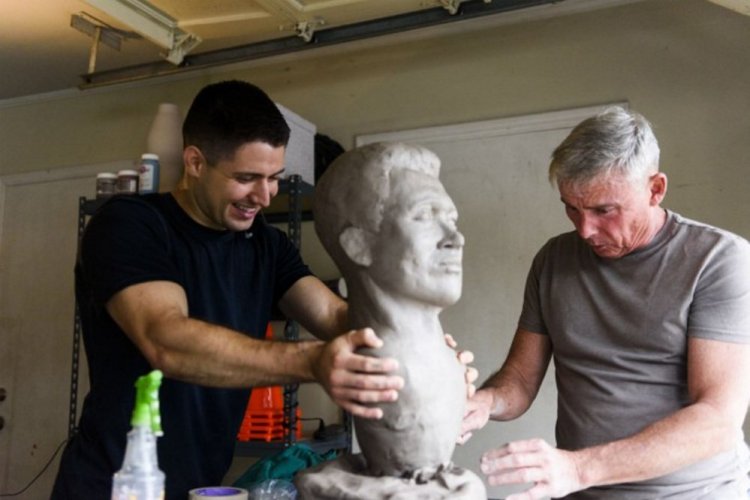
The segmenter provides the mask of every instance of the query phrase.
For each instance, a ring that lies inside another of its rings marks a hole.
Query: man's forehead
[[[574,180],[562,181],[558,183],[558,188],[561,194],[565,193],[570,196],[579,196],[591,193],[610,191],[621,191],[629,188],[633,183],[629,178],[622,174],[609,173],[598,175],[592,178],[583,180]]]

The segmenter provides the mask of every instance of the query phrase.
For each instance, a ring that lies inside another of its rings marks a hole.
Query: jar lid
[[[104,172],[96,174],[97,179],[114,179],[118,176],[116,174],[109,172]]]
[[[128,169],[124,170],[119,170],[117,174],[119,176],[138,176],[139,174],[136,170]]]
[[[158,154],[150,153],[145,153],[141,155],[141,159],[155,160],[159,160],[159,158]]]

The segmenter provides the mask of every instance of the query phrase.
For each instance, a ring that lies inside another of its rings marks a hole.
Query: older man
[[[667,176],[659,170],[659,147],[648,122],[639,114],[616,106],[580,123],[553,153],[549,178],[557,183],[562,203],[576,230],[550,239],[535,257],[527,280],[523,309],[509,354],[501,369],[486,381],[471,402],[463,430],[469,432],[492,420],[511,420],[523,414],[534,400],[551,358],[554,358],[558,393],[557,448],[539,439],[512,442],[484,454],[481,466],[492,484],[534,483],[527,491],[508,499],[566,498],[577,499],[747,499],[748,450],[741,433],[750,393],[750,244],[738,235],[685,218],[660,206],[667,190]]]

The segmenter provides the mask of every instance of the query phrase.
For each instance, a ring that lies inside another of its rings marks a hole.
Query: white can
[[[96,182],[96,198],[106,198],[116,194],[117,174],[108,172],[97,173]]]
[[[116,194],[138,194],[139,175],[138,171],[129,169],[118,171],[117,176]]]

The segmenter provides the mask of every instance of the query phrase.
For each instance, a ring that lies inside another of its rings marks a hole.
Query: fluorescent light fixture
[[[185,55],[202,41],[200,37],[179,28],[177,20],[157,8],[145,0],[84,0],[89,4],[99,9],[129,26],[146,38],[168,51],[165,55],[166,59],[173,64],[178,65],[183,61]]]

